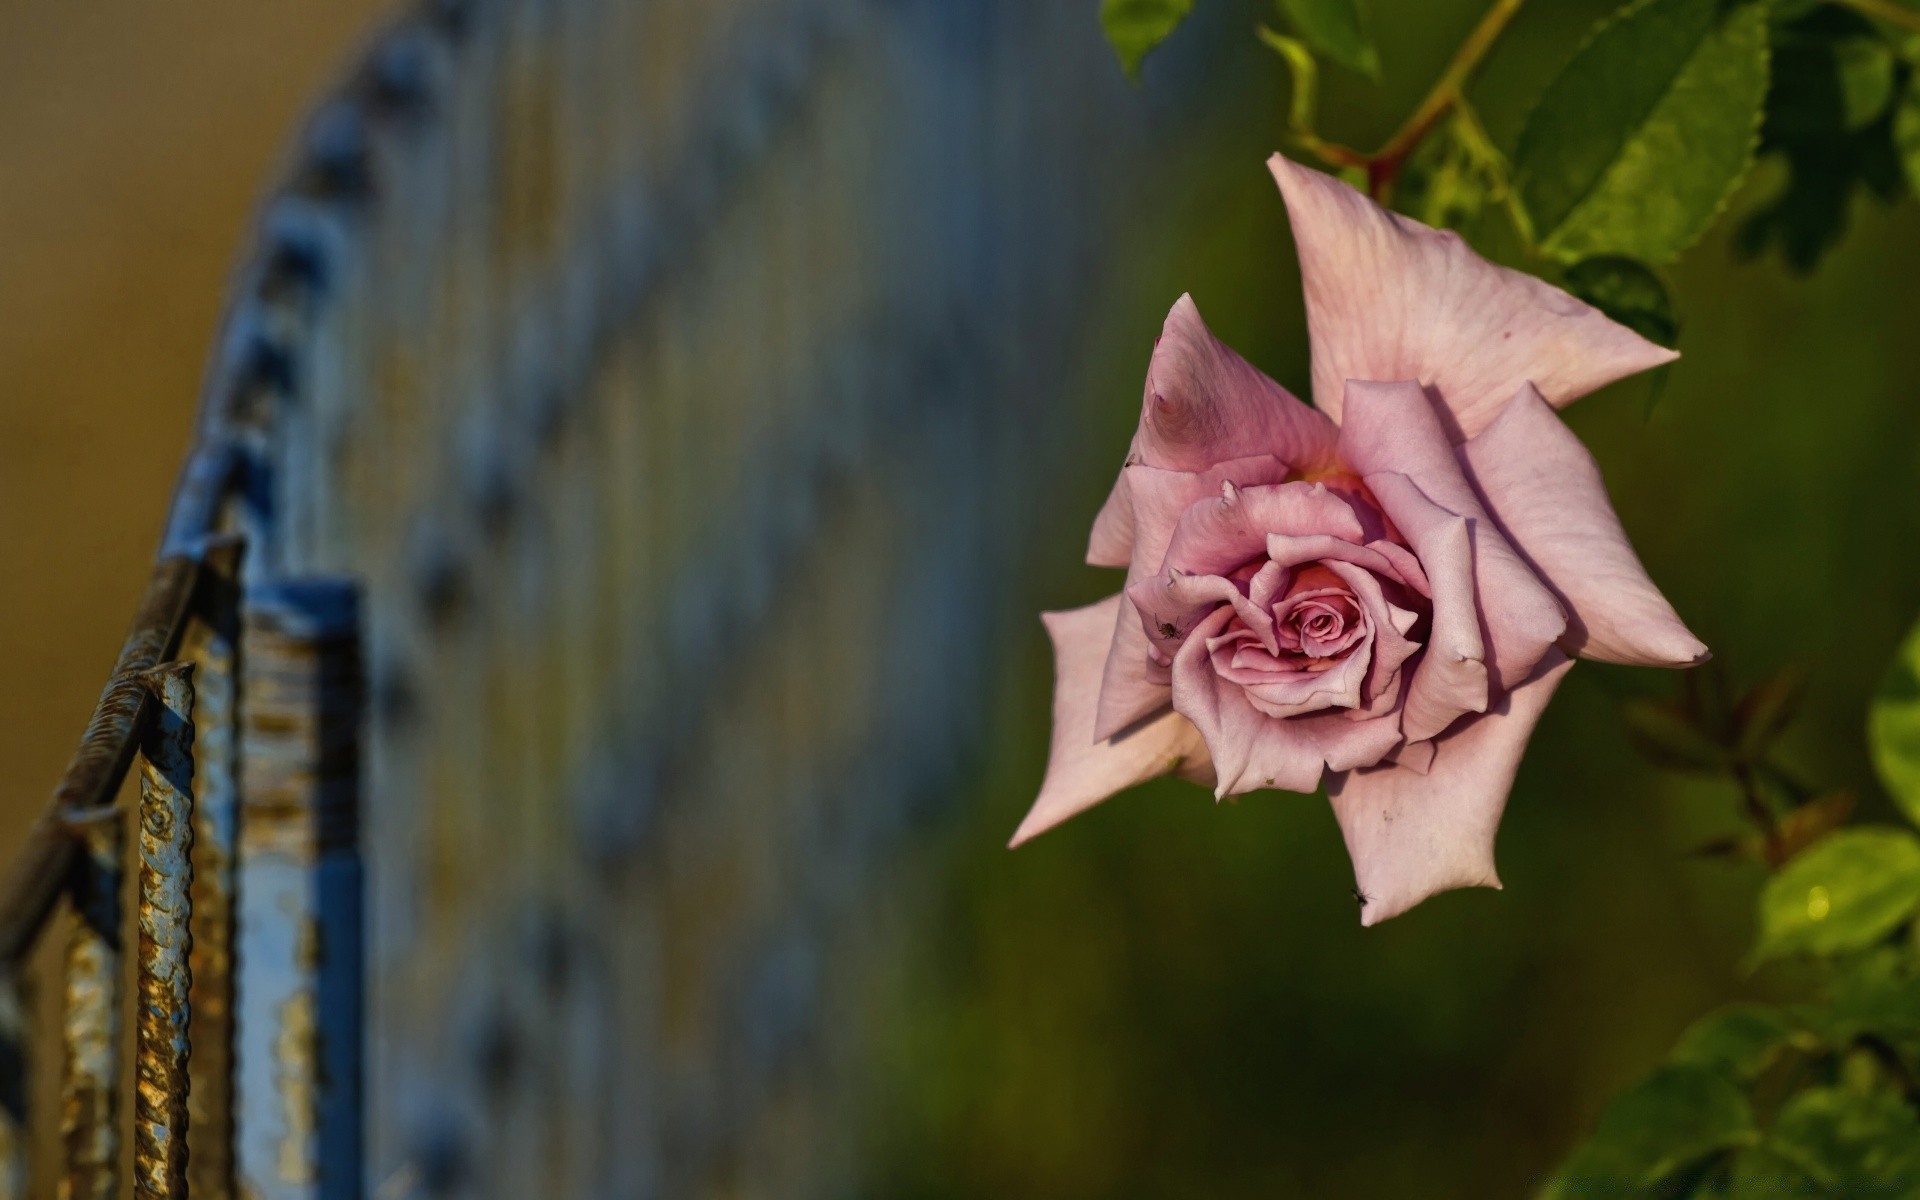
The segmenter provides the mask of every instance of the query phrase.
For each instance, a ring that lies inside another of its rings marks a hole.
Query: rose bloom
[[[1648,578],[1613,512],[1594,460],[1554,411],[1596,388],[1676,357],[1558,289],[1480,259],[1459,238],[1386,211],[1342,182],[1275,156],[1271,161],[1298,243],[1309,327],[1314,407],[1306,406],[1210,335],[1190,297],[1175,303],[1151,358],[1139,426],[1123,470],[1091,533],[1088,562],[1127,570],[1123,591],[1085,609],[1045,614],[1057,669],[1051,756],[1039,797],[1013,839],[1016,845],[1130,785],[1168,772],[1213,786],[1218,798],[1266,787],[1311,793],[1324,783],[1353,861],[1364,925],[1396,915],[1441,890],[1498,885],[1493,838],[1527,737],[1574,657],[1678,668],[1708,656]]]

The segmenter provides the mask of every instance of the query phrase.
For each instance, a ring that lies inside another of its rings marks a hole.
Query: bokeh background
[[[1643,765],[1627,746],[1618,700],[1673,686],[1654,673],[1579,667],[1541,725],[1513,795],[1499,849],[1505,892],[1452,893],[1372,931],[1358,927],[1345,854],[1324,800],[1273,793],[1223,805],[1179,782],[1144,786],[1010,854],[1002,846],[1036,790],[1045,760],[1051,661],[1038,620],[1022,620],[990,651],[999,670],[988,743],[954,784],[963,795],[901,871],[911,949],[881,972],[870,1003],[829,1017],[866,1028],[874,1048],[867,1118],[851,1129],[874,1197],[1502,1196],[1523,1194],[1694,1016],[1735,995],[1792,995],[1799,979],[1742,970],[1758,869],[1692,857],[1691,848],[1734,827],[1735,795]],[[7,1],[0,9],[0,643],[12,680],[0,702],[0,847],[12,844],[58,775],[110,664],[155,543],[241,227],[295,120],[383,7],[363,0],[66,5]],[[1913,337],[1920,209],[1861,202],[1842,247],[1811,277],[1731,252],[1728,221],[1673,269],[1685,354],[1655,397],[1644,379],[1587,398],[1568,417],[1602,462],[1619,511],[1650,570],[1737,684],[1801,662],[1812,682],[1786,756],[1810,780],[1858,791],[1863,819],[1886,814],[1863,751],[1863,707],[1894,644],[1919,611],[1920,338]],[[1113,575],[1079,565],[1087,525],[1125,451],[1152,337],[1173,298],[1190,290],[1217,333],[1297,393],[1307,390],[1305,322],[1284,212],[1261,163],[1280,140],[1284,72],[1252,36],[1259,5],[1201,0],[1197,17],[1148,63],[1140,89],[1058,102],[1124,108],[1159,131],[1159,159],[1108,201],[1121,229],[1087,291],[1082,341],[1056,395],[1076,412],[1073,437],[1034,458],[1052,464],[1026,564],[999,589],[1009,613],[1078,606],[1110,592]],[[1384,138],[1423,91],[1482,7],[1453,0],[1375,0],[1371,10],[1387,83],[1326,79],[1322,131],[1361,145]],[[1535,0],[1492,58],[1474,94],[1495,139],[1509,145],[1527,105],[1608,4]],[[1780,181],[1763,165],[1735,202],[1750,208]]]

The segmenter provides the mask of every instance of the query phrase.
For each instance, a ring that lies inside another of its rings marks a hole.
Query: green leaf
[[[1650,268],[1630,258],[1618,256],[1603,256],[1583,260],[1567,270],[1562,281],[1568,291],[1597,308],[1611,318],[1660,345],[1672,347],[1677,340],[1678,323],[1669,294],[1663,282]]]
[[[1831,1194],[1814,1180],[1798,1165],[1765,1146],[1742,1150],[1733,1159],[1725,1200],[1836,1200]]]
[[[1652,263],[1664,262],[1700,238],[1751,164],[1768,80],[1767,9],[1762,3],[1725,4],[1720,0],[1638,0],[1597,29],[1546,91],[1525,122],[1515,156],[1516,184],[1541,248],[1567,262],[1602,255],[1621,255]]]
[[[1340,65],[1372,78],[1378,78],[1379,63],[1376,49],[1366,34],[1358,0],[1278,0],[1279,8],[1304,41],[1323,56]]]
[[[1102,0],[1100,18],[1106,35],[1129,78],[1138,79],[1140,66],[1146,55],[1174,31],[1191,10],[1193,0]]]
[[[1882,783],[1908,818],[1920,824],[1920,624],[1915,624],[1898,647],[1870,707],[1868,720],[1870,752]]]
[[[1542,1200],[1611,1200],[1643,1194],[1673,1174],[1715,1152],[1754,1142],[1758,1136],[1751,1107],[1740,1089],[1718,1073],[1696,1066],[1675,1065],[1662,1068],[1644,1081],[1618,1096],[1609,1106],[1593,1136],[1572,1157],[1542,1192]]]
[[[1896,1094],[1817,1086],[1796,1094],[1783,1105],[1765,1142],[1768,1150],[1803,1173],[1820,1191],[1813,1194],[1859,1200],[1920,1197],[1920,1116]]]
[[[1759,902],[1760,938],[1752,956],[1755,962],[1796,954],[1833,954],[1862,949],[1875,943],[1908,919],[1920,904],[1920,838],[1905,830],[1883,827],[1858,827],[1837,831],[1800,854],[1767,882]]]
[[[1830,987],[1830,1002],[1826,1018],[1828,1037],[1841,1045],[1869,1036],[1910,1053],[1920,1046],[1920,969],[1905,952],[1882,946],[1847,964],[1834,978]]]
[[[1834,50],[1839,87],[1841,123],[1845,129],[1856,130],[1869,125],[1885,111],[1894,94],[1896,78],[1895,60],[1891,47],[1878,37],[1844,39],[1835,45]]]
[[[1395,191],[1395,207],[1431,227],[1461,230],[1475,222],[1489,206],[1504,198],[1505,164],[1473,120],[1457,111],[1420,143],[1401,175]]]
[[[1920,196],[1920,82],[1915,82],[1915,75],[1920,75],[1920,36],[1907,41],[1904,56],[1912,69],[1906,86],[1892,116],[1890,130],[1893,147],[1901,165],[1908,189]]]
[[[1735,1003],[1698,1020],[1682,1035],[1670,1058],[1673,1063],[1702,1068],[1735,1080],[1747,1081],[1762,1073],[1785,1050],[1799,1041],[1812,1042],[1811,1035],[1789,1014],[1777,1008],[1753,1003]]]
[[[1740,226],[1735,248],[1750,258],[1776,246],[1790,267],[1803,273],[1811,270],[1844,233],[1856,193],[1863,189],[1885,201],[1896,200],[1904,186],[1894,144],[1895,108],[1887,103],[1900,75],[1878,27],[1864,17],[1830,3],[1803,10],[1777,10],[1772,35],[1772,81],[1767,98],[1760,154],[1783,159],[1788,169],[1785,187]]]

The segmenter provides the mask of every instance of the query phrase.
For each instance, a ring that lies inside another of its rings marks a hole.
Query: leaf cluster
[[[1545,1197],[1852,1198],[1920,1198],[1920,836],[1904,825],[1845,826],[1816,796],[1773,823],[1762,858],[1775,868],[1759,894],[1753,965],[1790,958],[1811,966],[1821,982],[1813,1002],[1787,1005],[1735,1004],[1703,1017],[1684,1033],[1665,1062],[1610,1104],[1590,1139],[1572,1155],[1542,1191]],[[1654,760],[1677,770],[1727,773],[1745,786],[1771,767],[1768,748],[1789,720],[1799,688],[1797,673],[1784,671],[1727,706],[1707,687],[1690,688],[1677,701],[1630,701],[1624,709],[1633,741]],[[1869,713],[1869,740],[1881,779],[1903,816],[1920,824],[1920,625],[1898,651]],[[1819,813],[1790,837],[1782,833],[1797,813]]]
[[[1655,342],[1674,346],[1682,325],[1661,269],[1701,239],[1725,214],[1757,162],[1769,163],[1768,193],[1743,216],[1733,236],[1735,250],[1748,258],[1775,252],[1796,271],[1810,271],[1841,238],[1857,196],[1891,202],[1920,191],[1920,15],[1901,0],[1632,0],[1593,29],[1539,96],[1509,152],[1488,139],[1465,93],[1465,83],[1519,0],[1493,0],[1483,38],[1471,37],[1427,101],[1382,149],[1369,155],[1326,141],[1314,130],[1315,94],[1321,62],[1377,79],[1383,69],[1360,0],[1274,0],[1275,26],[1258,30],[1294,78],[1287,124],[1297,149],[1424,223],[1475,234],[1492,215],[1505,216],[1534,269]],[[1194,0],[1102,0],[1101,17],[1108,36],[1129,75],[1188,15]]]

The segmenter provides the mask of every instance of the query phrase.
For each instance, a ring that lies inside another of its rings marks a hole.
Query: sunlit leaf
[[[1102,0],[1100,16],[1104,31],[1129,77],[1137,78],[1140,66],[1146,55],[1174,31],[1191,10],[1193,0]]]
[[[1567,262],[1602,255],[1621,255],[1652,263],[1664,262],[1698,239],[1729,197],[1752,160],[1768,78],[1766,5],[1718,0],[1639,0],[1599,28],[1545,92],[1523,126],[1515,158],[1515,183],[1542,248]]]
[[[1896,1094],[1835,1087],[1814,1087],[1790,1097],[1781,1108],[1765,1141],[1768,1150],[1804,1173],[1807,1179],[1823,1190],[1814,1194],[1857,1200],[1872,1198],[1911,1200],[1920,1194],[1920,1116]]]
[[[1869,743],[1874,764],[1885,787],[1909,818],[1920,824],[1920,623],[1905,636],[1895,653],[1869,710]]]
[[[1663,1068],[1612,1101],[1593,1136],[1573,1156],[1542,1192],[1543,1200],[1609,1200],[1644,1195],[1663,1180],[1710,1154],[1757,1141],[1753,1112],[1741,1089],[1717,1072],[1697,1066],[1677,1065]]]
[[[1910,917],[1920,905],[1920,838],[1905,830],[1882,827],[1854,827],[1836,832],[1802,853],[1768,881],[1759,901],[1759,938],[1753,956],[1756,962],[1793,954],[1831,954],[1862,949],[1877,942]]]
[[[1338,64],[1370,77],[1378,77],[1379,63],[1376,50],[1366,33],[1358,0],[1278,0],[1280,9],[1303,40],[1321,55]]]
[[[1798,1039],[1811,1040],[1799,1022],[1779,1008],[1751,1003],[1738,1003],[1721,1009],[1699,1020],[1682,1035],[1669,1059],[1672,1063],[1703,1068],[1737,1080],[1748,1080],[1761,1073]]]
[[[1777,11],[1772,37],[1773,70],[1762,134],[1760,154],[1784,159],[1789,173],[1781,191],[1742,224],[1735,246],[1749,257],[1777,247],[1791,268],[1810,271],[1845,231],[1854,196],[1863,189],[1885,201],[1896,199],[1904,187],[1894,146],[1895,108],[1888,104],[1901,74],[1878,27],[1859,15],[1829,3],[1805,11]]]
[[[1678,323],[1669,294],[1663,282],[1650,268],[1630,258],[1618,256],[1603,256],[1583,260],[1567,270],[1562,281],[1568,291],[1596,307],[1611,318],[1656,343],[1672,347],[1678,338]]]

